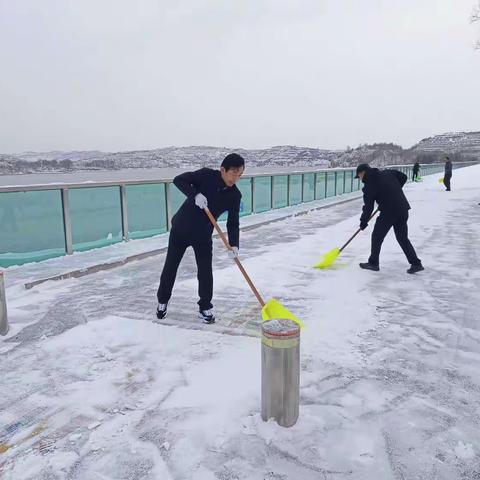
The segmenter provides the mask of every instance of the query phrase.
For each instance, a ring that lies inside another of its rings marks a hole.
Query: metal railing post
[[[291,191],[290,183],[291,177],[289,173],[287,176],[287,206],[290,206],[290,189]]]
[[[270,210],[273,210],[274,208],[274,187],[275,189],[274,175],[272,175],[271,178],[271,198],[270,203],[271,207]]]
[[[126,194],[126,186],[122,184],[120,187],[120,199],[121,205],[122,227],[122,235],[124,241],[129,241],[129,235],[128,214],[128,210]]]
[[[0,270],[0,335],[4,336],[8,333],[9,329],[7,310],[6,297],[5,289],[4,274],[2,270]]]
[[[173,184],[169,182],[165,182],[165,201],[166,209],[167,227],[167,231],[170,231],[173,214],[172,209],[172,192]]]
[[[301,177],[301,202],[299,203],[305,203],[304,195],[305,189],[305,176],[302,172]]]
[[[70,189],[66,188],[61,189],[63,218],[64,228],[65,243],[66,253],[69,255],[73,254],[73,247],[72,232],[70,212],[69,201],[69,190]]]
[[[252,214],[255,213],[256,213],[256,204],[255,206],[256,197],[255,178],[252,177],[251,180],[251,194],[252,210]]]

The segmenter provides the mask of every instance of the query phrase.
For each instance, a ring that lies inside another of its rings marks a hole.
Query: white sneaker
[[[198,317],[203,320],[204,323],[208,324],[215,323],[215,317],[212,309],[207,309],[209,310],[199,310],[199,312]]]
[[[157,309],[156,314],[158,319],[163,319],[166,317],[167,313],[167,304],[163,304],[159,303],[157,307]]]

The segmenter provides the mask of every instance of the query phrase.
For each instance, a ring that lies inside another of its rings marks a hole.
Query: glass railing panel
[[[335,172],[327,172],[327,197],[330,197],[335,195],[336,189],[336,176]]]
[[[140,184],[138,185],[127,185],[126,189],[129,235],[131,239],[145,238],[167,232],[167,222],[165,188],[165,184]]]
[[[354,187],[356,191],[361,190],[363,188],[361,180],[358,178],[354,178]]]
[[[271,201],[271,177],[270,176],[266,177],[258,177],[254,178],[255,192],[255,201],[254,212],[259,213],[264,212],[269,210],[272,208]]]
[[[243,178],[237,183],[237,187],[238,187],[242,195],[241,203],[240,208],[240,216],[248,215],[252,213],[252,178]]]
[[[305,173],[303,176],[303,202],[309,202],[314,200],[315,194],[315,174],[313,173]]]
[[[344,171],[337,171],[336,184],[336,195],[340,195],[344,193]]]
[[[295,174],[293,175],[289,175],[289,205],[294,205],[302,203],[302,175]]]
[[[65,236],[63,222],[63,214],[61,194],[61,190],[44,190],[44,191],[10,192],[0,193],[0,266],[4,268],[14,265],[19,265],[30,262],[35,262],[63,255],[65,254]]]
[[[320,172],[316,174],[316,199],[324,199],[326,196],[326,172]]]
[[[110,245],[122,241],[122,227],[120,197],[120,189],[117,185],[110,187],[73,188],[69,190],[70,204],[70,212],[72,231],[72,239],[74,251],[81,251]]]
[[[273,177],[273,208],[280,208],[288,206],[288,175],[278,175]]]
[[[177,212],[180,207],[184,202],[186,200],[186,196],[172,183],[170,184],[171,192],[171,199],[172,215],[173,215]]]
[[[353,173],[352,171],[346,171],[345,173],[344,192],[345,193],[349,193],[352,191],[352,187]]]

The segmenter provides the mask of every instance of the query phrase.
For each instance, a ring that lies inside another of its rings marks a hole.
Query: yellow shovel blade
[[[326,268],[332,265],[340,253],[340,249],[339,248],[335,248],[324,255],[321,261],[314,266],[316,268],[323,269],[321,268]]]
[[[443,183],[444,182],[444,178],[439,178],[438,182],[439,180],[439,183]]]
[[[299,319],[278,301],[274,299],[269,299],[266,303],[262,308],[262,318],[265,322],[266,320],[279,319],[289,319],[297,323],[302,329],[304,326],[303,322]]]

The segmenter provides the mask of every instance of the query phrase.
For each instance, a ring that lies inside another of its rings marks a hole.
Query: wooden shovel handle
[[[243,266],[238,258],[234,258],[234,260],[244,277],[251,289],[254,294],[262,307],[266,304],[265,303],[245,270]],[[218,224],[214,217],[207,206],[204,210],[223,242],[228,250],[232,250],[232,248],[228,242],[228,241]]]
[[[355,237],[360,233],[361,229],[359,228],[349,239],[340,249],[340,251],[341,253]],[[369,221],[379,212],[378,207],[372,214],[369,219]]]

